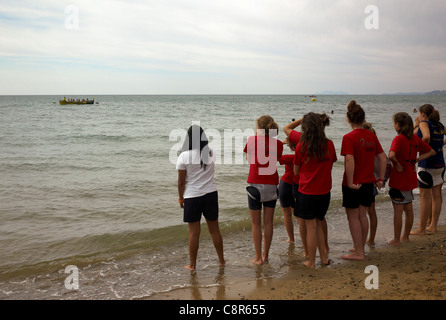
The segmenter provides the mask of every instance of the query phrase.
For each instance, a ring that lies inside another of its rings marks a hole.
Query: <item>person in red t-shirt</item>
[[[295,215],[302,219],[307,231],[306,236],[308,255],[308,260],[303,263],[309,267],[315,267],[316,248],[318,248],[321,261],[324,264],[330,264],[327,255],[327,250],[325,245],[326,239],[323,222],[330,203],[330,193],[332,186],[331,174],[333,163],[337,160],[335,148],[333,142],[325,137],[324,127],[329,124],[329,118],[324,114],[322,115],[311,112],[303,116],[302,127],[303,132],[296,150],[294,162],[294,168],[295,174],[299,174],[299,184],[298,195],[296,200]]]
[[[293,213],[293,209],[295,205],[295,201],[292,189],[294,172],[294,153],[292,154],[287,154],[283,155],[279,161],[280,165],[285,165],[285,172],[282,176],[279,183],[279,199],[283,214],[284,218],[284,223],[288,236],[287,242],[291,243],[295,242],[294,236]],[[296,145],[290,142],[288,137],[281,143],[288,145],[291,151],[295,151]]]
[[[342,205],[346,208],[346,212],[354,247],[349,254],[340,257],[344,259],[363,260],[369,225],[367,217],[367,207],[370,207],[373,199],[373,184],[380,189],[383,185],[384,178],[386,167],[386,156],[375,134],[362,127],[365,120],[365,113],[361,106],[353,100],[347,105],[347,119],[350,125],[353,130],[342,138],[341,155],[345,157],[344,162],[345,168],[342,185],[343,201]],[[374,167],[375,155],[379,160],[379,176],[378,181],[374,175]]]
[[[296,145],[299,143],[302,133],[295,130],[298,126],[300,126],[302,122],[302,118],[297,120],[293,119],[292,122],[283,127],[283,131],[287,136],[290,142]],[[305,223],[298,217],[294,214],[298,222],[299,228],[299,232],[301,239],[305,258],[308,254],[306,239],[306,232]],[[299,178],[299,174],[293,174],[292,185],[292,191],[294,199],[296,200],[298,191]],[[296,210],[294,207],[294,211]],[[328,242],[327,247],[328,249]]]
[[[387,243],[396,246],[400,246],[401,241],[408,242],[410,233],[414,220],[412,203],[413,197],[412,190],[418,186],[418,182],[415,165],[418,161],[422,161],[436,154],[434,150],[418,136],[413,134],[413,122],[411,117],[406,112],[400,112],[393,115],[393,122],[394,128],[398,134],[393,140],[390,148],[389,157],[392,162],[393,166],[391,170],[389,184],[390,188],[389,192],[394,208],[394,238]],[[403,210],[405,213],[405,225],[403,234],[401,237],[402,225],[402,216]],[[421,155],[417,158],[418,152]]]
[[[265,115],[256,120],[257,130],[257,134],[248,138],[244,151],[247,155],[250,168],[247,182],[248,202],[252,225],[252,233],[256,256],[251,262],[257,264],[262,264],[268,261],[268,256],[273,234],[273,222],[274,212],[278,195],[278,190],[279,178],[277,170],[277,161],[282,158],[283,146],[282,142],[276,139],[278,127],[277,124],[271,116]],[[262,244],[261,211],[263,205],[264,241],[264,250],[262,256]]]

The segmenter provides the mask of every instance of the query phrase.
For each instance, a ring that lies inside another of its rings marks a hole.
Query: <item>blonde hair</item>
[[[368,130],[375,134],[376,134],[376,132],[371,123],[367,122],[364,122],[363,124],[363,128]]]

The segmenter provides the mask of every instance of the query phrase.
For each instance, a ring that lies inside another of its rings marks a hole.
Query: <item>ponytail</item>
[[[347,106],[347,117],[351,123],[356,124],[362,124],[365,120],[365,113],[361,106],[357,104],[355,100],[351,100]]]

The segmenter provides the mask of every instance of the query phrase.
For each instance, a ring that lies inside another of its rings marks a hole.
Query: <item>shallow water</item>
[[[259,271],[248,262],[253,251],[245,189],[248,167],[246,163],[236,164],[240,149],[235,140],[224,141],[225,132],[253,130],[255,119],[263,114],[272,114],[280,127],[310,111],[333,113],[331,126],[325,131],[335,144],[339,160],[333,167],[332,206],[328,215],[333,248],[350,246],[350,237],[340,203],[340,186],[343,169],[343,160],[339,153],[342,136],[349,131],[345,118],[345,106],[353,97],[364,107],[368,120],[374,124],[384,150],[388,150],[395,133],[391,124],[391,114],[400,111],[411,112],[415,106],[430,102],[442,110],[446,98],[439,96],[320,96],[315,103],[304,96],[97,96],[94,106],[61,106],[55,103],[60,96],[0,96],[0,165],[2,176],[0,183],[0,298],[7,299],[138,298],[176,287],[191,285],[190,274],[181,267],[188,261],[187,242],[188,232],[178,205],[175,166],[170,160],[172,149],[181,140],[171,132],[183,132],[195,121],[199,121],[211,138],[215,150],[220,150],[220,163],[216,167],[216,181],[219,192],[221,227],[223,231],[228,264],[223,273],[219,270],[214,251],[204,226],[199,256],[199,274],[194,281],[211,285],[219,281],[232,281],[241,278],[278,276],[286,271],[287,266],[300,258],[299,243],[292,250],[286,242],[279,204],[276,209],[276,229],[270,264]],[[66,290],[64,281],[70,274],[63,271],[71,264],[79,269],[80,290]],[[279,165],[279,174],[283,173],[283,167]],[[279,139],[285,136],[279,132]]]

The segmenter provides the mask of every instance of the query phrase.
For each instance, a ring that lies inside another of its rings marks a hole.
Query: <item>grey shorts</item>
[[[418,183],[419,188],[428,189],[432,188],[434,186],[441,185],[444,181],[444,177],[445,169],[444,167],[440,168],[428,168],[418,167],[417,173]]]
[[[275,208],[278,197],[278,190],[277,185],[257,184],[251,184],[247,187],[248,201],[249,209],[254,210],[261,210],[262,206],[266,207]]]
[[[401,205],[411,203],[414,199],[412,190],[408,191],[402,191],[394,188],[390,188],[389,192],[389,196],[391,197],[393,203]]]

